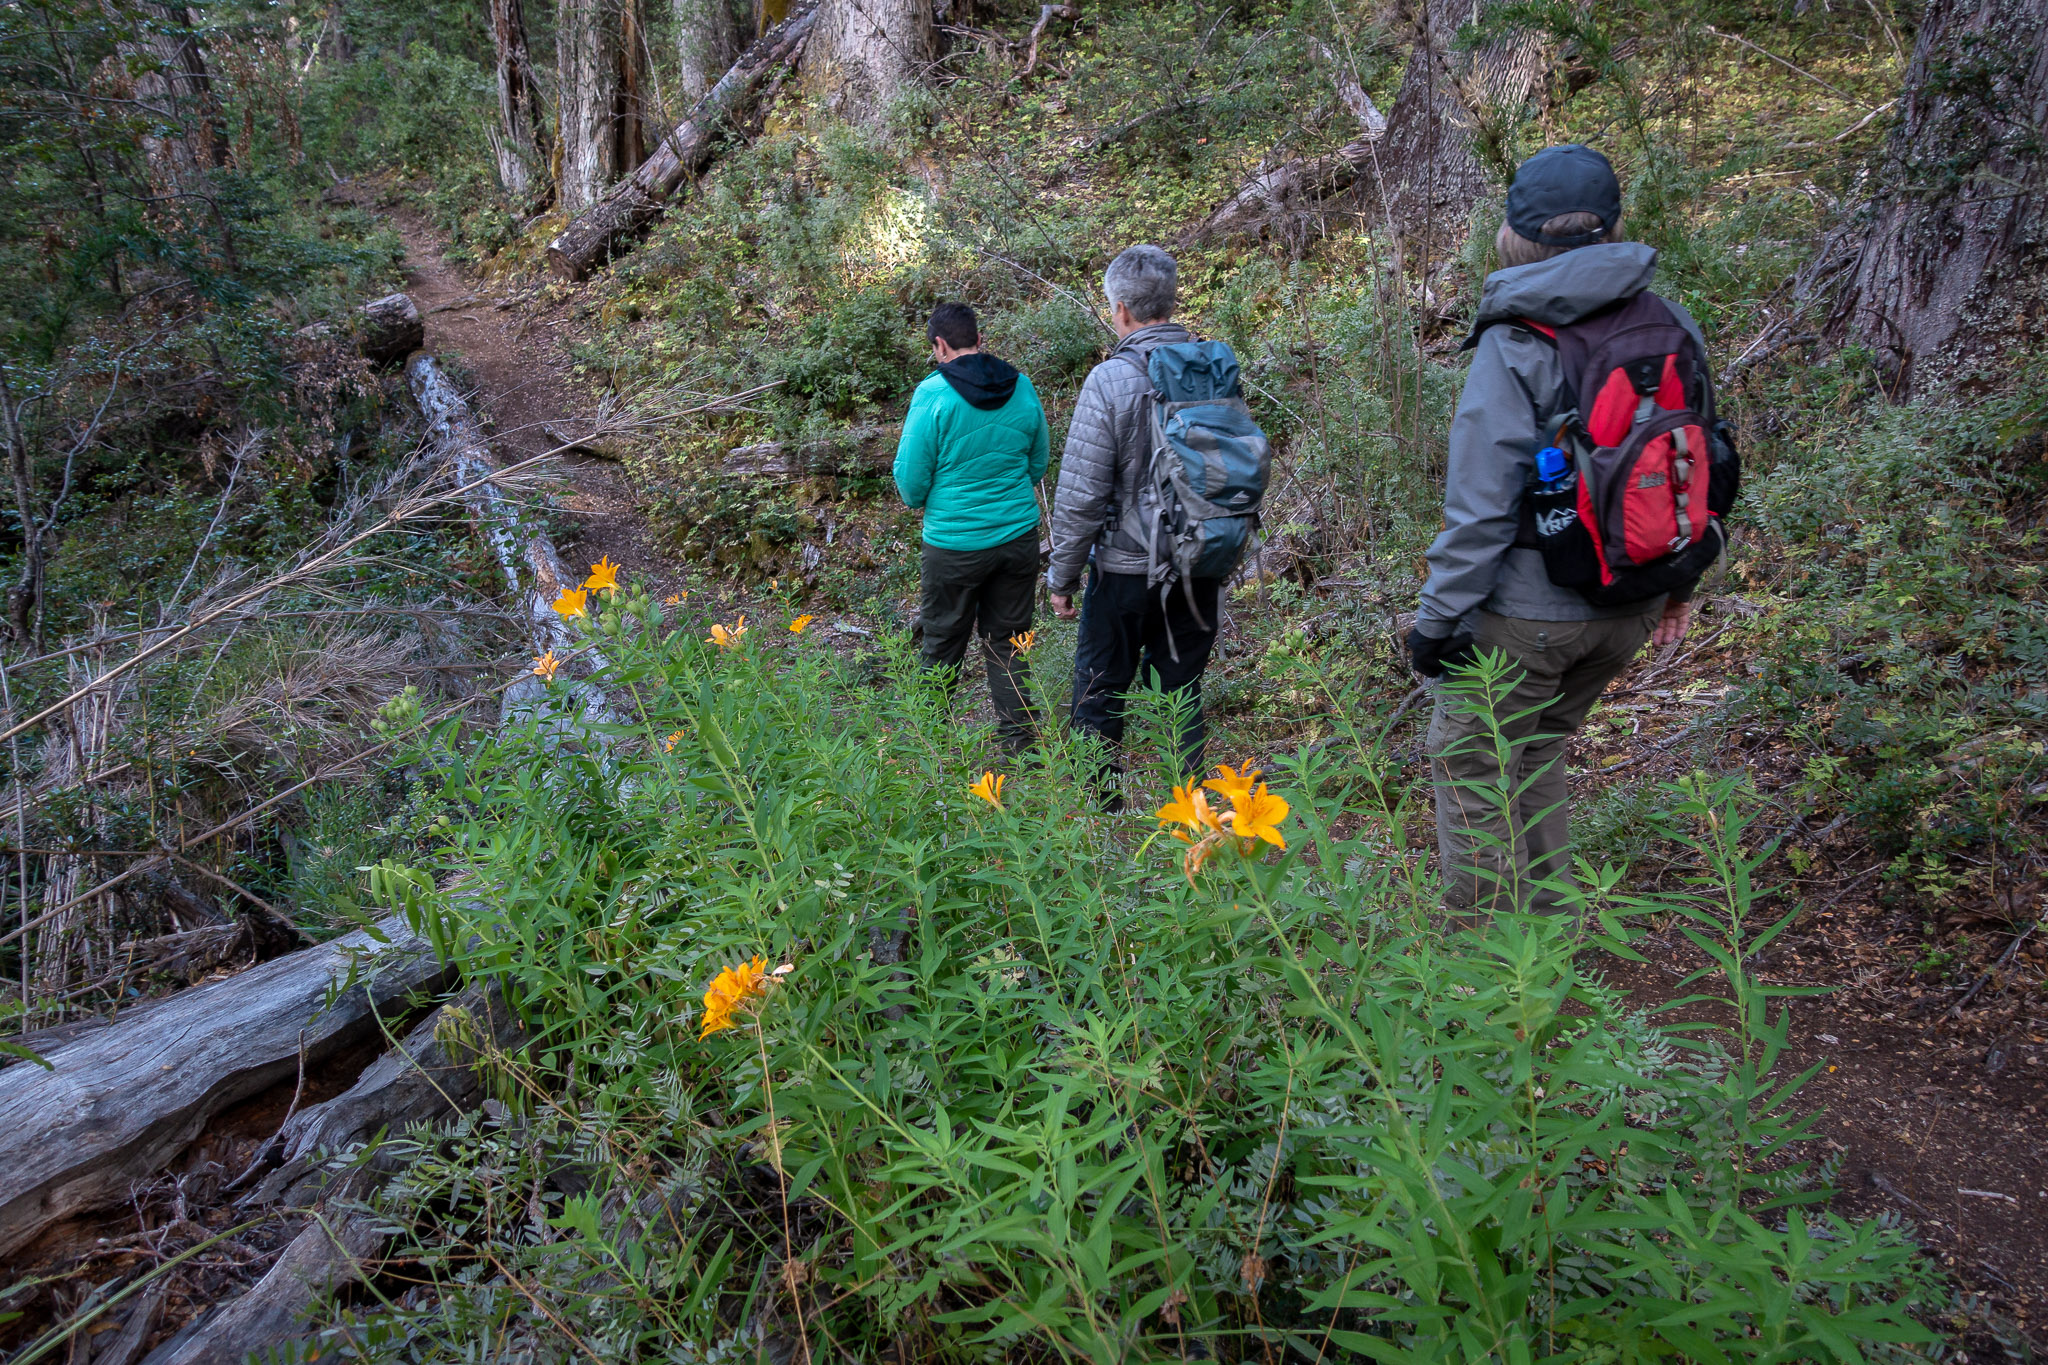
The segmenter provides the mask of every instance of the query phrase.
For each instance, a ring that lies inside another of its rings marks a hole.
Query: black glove
[[[1473,662],[1475,637],[1469,630],[1460,630],[1447,637],[1426,636],[1418,627],[1411,630],[1406,640],[1413,670],[1424,677],[1433,678],[1441,676],[1447,666],[1464,666]]]

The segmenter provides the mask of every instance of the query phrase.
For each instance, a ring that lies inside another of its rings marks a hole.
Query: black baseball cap
[[[1519,236],[1545,246],[1576,247],[1599,241],[1616,227],[1621,213],[1621,189],[1612,166],[1603,154],[1583,144],[1562,144],[1541,150],[1521,164],[1509,189],[1506,204],[1507,222]],[[1544,234],[1543,225],[1556,216],[1583,211],[1600,217],[1601,230],[1559,237]]]

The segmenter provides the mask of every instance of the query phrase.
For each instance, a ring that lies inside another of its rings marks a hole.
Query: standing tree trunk
[[[1548,55],[1547,44],[1538,33],[1515,29],[1471,50],[1457,50],[1452,43],[1459,29],[1500,0],[1422,0],[1400,7],[1414,34],[1415,49],[1388,119],[1386,136],[1378,148],[1377,167],[1377,206],[1398,236],[1440,259],[1461,244],[1474,208],[1488,191],[1513,176],[1509,136],[1543,81]]]
[[[134,30],[119,46],[140,69],[134,91],[137,107],[150,125],[141,139],[152,175],[164,186],[188,188],[200,172],[227,165],[230,147],[222,110],[214,90],[192,14],[185,4],[141,3],[132,10]]]
[[[541,115],[538,90],[529,52],[521,0],[490,0],[491,18],[496,61],[499,122],[493,141],[501,187],[514,199],[529,204],[546,194],[545,123]]]
[[[935,33],[929,0],[821,0],[818,39],[806,70],[834,110],[850,120],[879,125],[890,103],[904,88],[920,80],[933,52]]]
[[[645,80],[648,54],[641,0],[617,0],[619,37],[615,52],[618,69],[618,93],[615,118],[616,155],[619,174],[631,174],[645,159],[644,132],[647,124],[648,96]]]
[[[604,195],[600,201],[575,217],[549,245],[547,255],[555,272],[566,280],[579,278],[607,258],[618,243],[651,222],[685,179],[704,170],[721,136],[761,100],[781,83],[768,77],[795,62],[802,53],[819,15],[811,0],[796,0],[788,16],[756,40],[714,87],[660,143],[644,164]]]
[[[671,0],[679,63],[679,84],[684,102],[692,107],[706,95],[740,55],[751,38],[752,4],[733,0]]]
[[[558,199],[561,207],[575,213],[594,203],[619,173],[617,119],[620,96],[618,40],[615,0],[557,0]]]
[[[1866,209],[1848,280],[1829,322],[1834,336],[1871,347],[1896,397],[1932,387],[1941,377],[1976,366],[2048,312],[2048,178],[2040,140],[2048,126],[2048,0],[1929,0],[1909,66],[1899,116],[1883,154],[1878,196]]]
[[[1507,146],[1510,134],[1540,86],[1547,63],[1546,43],[1536,33],[1509,32],[1467,52],[1452,46],[1459,28],[1498,0],[1423,0],[1402,4],[1399,12],[1412,31],[1412,53],[1390,114],[1383,119],[1353,78],[1339,74],[1338,95],[1359,120],[1362,137],[1328,155],[1292,159],[1264,167],[1210,215],[1196,235],[1205,238],[1262,232],[1278,219],[1323,207],[1340,192],[1354,188],[1363,198],[1365,215],[1430,256],[1445,257],[1462,239],[1474,207],[1496,179],[1504,182],[1512,172]]]

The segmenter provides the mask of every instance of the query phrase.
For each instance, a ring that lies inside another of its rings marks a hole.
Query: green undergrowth
[[[727,651],[638,597],[607,608],[592,629],[619,712],[585,743],[538,718],[465,750],[439,738],[416,755],[456,814],[431,861],[383,864],[372,877],[472,976],[499,979],[533,1024],[533,1042],[494,1067],[496,1100],[481,1114],[391,1140],[407,1165],[377,1203],[419,1279],[403,1300],[363,1304],[327,1335],[333,1349],[375,1360],[458,1360],[484,1340],[497,1358],[1059,1360],[1366,1358],[1386,1360],[1920,1359],[1915,1314],[1944,1300],[1900,1228],[1826,1213],[1826,1173],[1802,1160],[1797,1078],[1777,1073],[1786,1019],[1742,962],[1781,928],[1757,918],[1750,835],[1734,785],[1697,782],[1668,794],[1663,817],[1706,849],[1711,877],[1656,903],[1614,898],[1615,873],[1591,870],[1590,940],[1568,920],[1505,916],[1479,933],[1432,928],[1434,887],[1401,838],[1408,807],[1369,731],[1280,765],[1285,852],[1220,839],[1194,873],[1149,816],[1102,817],[1089,796],[1093,754],[1064,740],[1009,773],[997,805],[969,792],[983,735],[958,732],[900,644],[854,660],[768,621]],[[1695,986],[1726,1004],[1729,1028],[1669,1025],[1629,1008],[1592,967],[1592,941],[1626,952],[1629,916],[1676,913],[1723,969]],[[769,979],[725,1028],[701,1037],[712,979],[751,960]],[[1140,752],[1165,751],[1172,707],[1145,703]]]
[[[1890,409],[1853,401],[1861,365],[1853,354],[1819,371],[1812,391],[1782,417],[1812,424],[1784,462],[1753,487],[1749,516],[1767,547],[1798,548],[1745,575],[1764,599],[1780,605],[1751,634],[1757,650],[1754,706],[1816,754],[1798,794],[1815,809],[1849,812],[1881,851],[1922,877],[1959,853],[1977,851],[2009,861],[2039,844],[2048,753],[2048,586],[2044,582],[2042,513],[2048,502],[2043,433],[2048,430],[2048,371],[2036,362],[1989,395],[1972,399],[1941,396]]]

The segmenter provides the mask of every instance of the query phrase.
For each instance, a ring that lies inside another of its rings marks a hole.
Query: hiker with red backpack
[[[1740,475],[1732,443],[1717,420],[1704,337],[1685,309],[1650,292],[1657,252],[1620,239],[1621,193],[1613,168],[1597,150],[1572,144],[1548,148],[1524,162],[1511,186],[1497,245],[1503,268],[1487,277],[1468,348],[1474,355],[1450,436],[1444,527],[1427,553],[1430,572],[1407,644],[1415,672],[1433,680],[1491,650],[1506,656],[1510,689],[1491,711],[1511,747],[1505,774],[1485,709],[1468,692],[1437,687],[1429,737],[1447,910],[1560,910],[1570,885],[1565,747],[1594,703],[1646,643],[1676,644],[1688,630],[1693,589],[1724,547],[1720,519],[1731,507]]]

